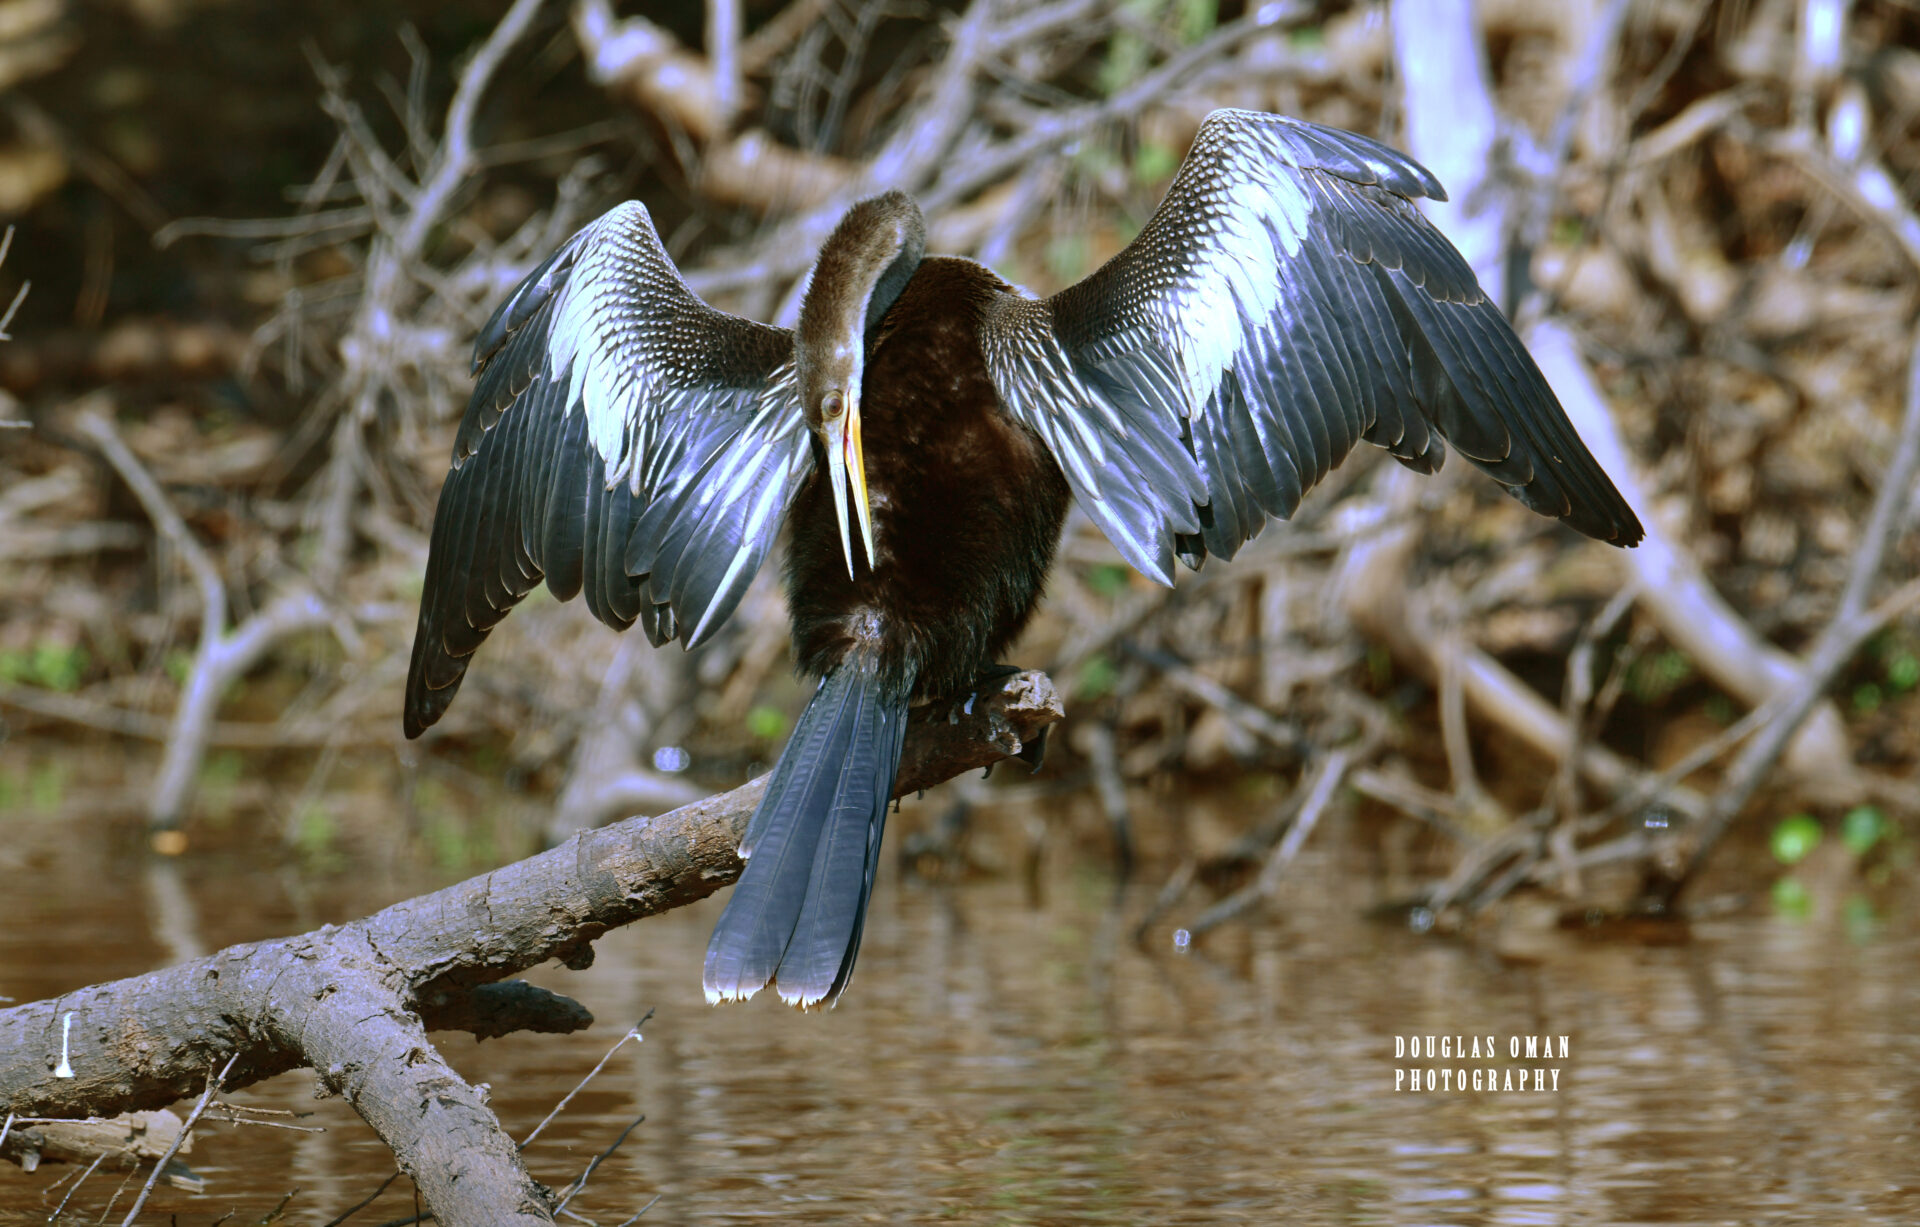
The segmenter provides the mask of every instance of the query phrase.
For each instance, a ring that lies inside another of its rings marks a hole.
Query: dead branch
[[[1753,706],[1796,687],[1806,674],[1806,664],[1763,638],[1715,591],[1695,560],[1661,525],[1650,504],[1592,374],[1563,325],[1543,320],[1527,336],[1528,347],[1584,440],[1640,518],[1647,536],[1635,550],[1617,552],[1625,579],[1636,587],[1636,603],[1655,621],[1664,636],[1696,662],[1704,673],[1735,695]],[[1798,735],[1786,760],[1801,783],[1828,797],[1852,793],[1851,753],[1840,714],[1828,703]]]
[[[1420,541],[1415,527],[1409,524],[1394,528],[1352,551],[1335,584],[1343,606],[1356,625],[1392,648],[1394,655],[1419,675],[1437,684],[1440,676],[1440,637],[1426,599],[1407,591],[1404,577],[1408,560]],[[1480,715],[1554,764],[1572,752],[1576,737],[1561,716],[1544,698],[1484,650],[1461,642],[1456,663],[1463,699]],[[1645,774],[1631,762],[1601,746],[1587,745],[1580,756],[1579,775],[1612,797],[1641,785]],[[1692,791],[1676,785],[1662,799],[1679,813],[1704,813],[1705,801]],[[1389,471],[1389,483],[1411,495],[1418,477]]]
[[[643,1039],[641,1028],[652,1016],[654,1011],[650,1010],[617,1041],[573,1088],[557,1102],[555,1106],[518,1145],[518,1149],[524,1151],[588,1083],[601,1072],[616,1053],[630,1041],[639,1042]]]
[[[147,807],[150,824],[158,829],[175,826],[186,810],[222,693],[285,638],[332,624],[334,614],[311,592],[285,592],[275,597],[262,611],[231,630],[227,626],[227,596],[218,569],[137,457],[121,440],[102,395],[79,414],[77,426],[81,434],[94,443],[136,495],[160,535],[175,549],[195,581],[201,604],[200,636],[193,664],[168,736],[166,754]]]
[[[123,1221],[122,1227],[133,1227],[138,1215],[167,1166],[183,1148],[192,1130],[220,1090],[222,1081],[231,1070],[238,1053],[230,1057],[217,1075],[208,1067],[206,1088],[166,1150],[154,1163],[153,1170]]]
[[[1076,744],[1088,757],[1094,780],[1095,793],[1109,826],[1113,841],[1118,876],[1123,880],[1130,876],[1134,858],[1131,815],[1124,782],[1121,777],[1112,727],[1099,721],[1088,721],[1077,731]]]
[[[388,158],[356,108],[345,100],[337,74],[322,70],[328,89],[326,108],[342,129],[348,161],[360,169],[359,184],[377,220],[359,300],[339,351],[345,364],[337,387],[350,410],[334,429],[331,456],[321,480],[321,547],[313,567],[314,583],[324,591],[333,588],[341,577],[352,541],[354,501],[364,482],[364,428],[374,420],[383,396],[408,405],[419,399],[409,394],[402,377],[440,347],[406,324],[413,288],[422,280],[429,240],[478,166],[473,127],[480,103],[507,53],[529,28],[544,0],[516,0],[461,72],[434,154],[416,182],[407,180]]]
[[[1343,747],[1328,754],[1314,770],[1309,781],[1302,780],[1300,791],[1305,797],[1284,838],[1275,846],[1254,882],[1205,911],[1188,927],[1192,937],[1198,937],[1242,914],[1258,902],[1276,900],[1283,877],[1337,793],[1355,759],[1353,750]]]
[[[317,1070],[322,1088],[344,1096],[386,1141],[440,1223],[456,1225],[552,1222],[552,1211],[479,1094],[447,1066],[427,1038],[428,1027],[456,1025],[487,1035],[511,1028],[572,1030],[586,1020],[579,1007],[550,993],[495,983],[551,958],[579,970],[592,962],[592,942],[613,928],[706,897],[738,876],[737,842],[765,784],[763,778],[666,815],[587,832],[552,850],[450,888],[394,905],[364,920],[289,938],[231,947],[205,959],[0,1012],[0,1103],[10,1114],[111,1113],[161,1106],[199,1090],[210,1063],[225,1061],[218,1085],[230,1090],[303,1065]],[[896,793],[909,794],[1016,753],[1064,714],[1051,682],[1039,673],[1014,674],[964,715],[921,707],[911,718]],[[512,1002],[508,1014],[477,1001],[503,994]]]
[[[32,284],[30,280],[24,280],[0,318],[0,341],[7,341],[13,339],[8,331],[16,314],[24,302]],[[4,265],[6,257],[10,250],[14,234],[14,227],[10,224],[0,236],[0,266]]]
[[[1911,611],[1920,600],[1920,583],[1910,583],[1876,607],[1867,607],[1889,549],[1902,534],[1904,513],[1920,471],[1920,334],[1917,330],[1910,358],[1904,408],[1898,440],[1877,492],[1869,519],[1852,558],[1837,610],[1808,652],[1805,672],[1773,718],[1739,753],[1698,827],[1678,836],[1692,845],[1683,870],[1663,892],[1669,899],[1696,878],[1724,831],[1770,775],[1788,743],[1836,677],[1866,641],[1890,621]]]

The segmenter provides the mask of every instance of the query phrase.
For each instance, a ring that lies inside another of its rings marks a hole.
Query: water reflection
[[[932,887],[884,874],[851,993],[834,1012],[802,1017],[766,1001],[718,1011],[703,1004],[699,971],[717,900],[609,936],[590,972],[542,969],[531,978],[584,1000],[601,1021],[584,1036],[445,1043],[467,1076],[490,1083],[501,1117],[522,1137],[648,1007],[656,1016],[528,1152],[536,1176],[563,1185],[640,1113],[647,1117],[574,1207],[609,1225],[661,1195],[643,1223],[918,1221],[1006,1223],[1624,1223],[1920,1221],[1912,1154],[1920,1137],[1919,926],[1908,911],[1863,934],[1842,924],[1733,917],[1700,926],[1691,945],[1652,948],[1555,939],[1525,963],[1359,921],[1374,884],[1336,827],[1303,855],[1282,921],[1222,929],[1179,954],[1164,929],[1149,953],[1132,947],[1106,880],[1080,863],[1049,863],[1039,906],[1011,879]],[[183,861],[177,880],[156,890],[137,842],[102,831],[83,839],[36,829],[9,839],[0,904],[0,993],[26,1000],[158,964],[182,945],[182,893],[209,947],[349,917],[428,884],[346,878],[322,886],[239,864]],[[151,1222],[254,1221],[296,1186],[290,1221],[319,1223],[372,1190],[390,1169],[378,1141],[336,1101],[313,1101],[311,1076],[293,1074],[234,1098],[309,1113],[326,1134],[209,1126],[190,1157],[208,1192],[160,1194]],[[1505,1059],[1507,1036],[1568,1036],[1557,1091],[1395,1093],[1396,1068],[1498,1069],[1542,1063]],[[45,1222],[41,1190],[65,1171],[0,1169],[0,1223]],[[1496,1037],[1501,1059],[1394,1060],[1394,1036]],[[403,1181],[354,1221],[378,1224],[411,1211]],[[90,1222],[120,1179],[99,1174],[79,1199]],[[1151,892],[1123,902],[1137,917]]]

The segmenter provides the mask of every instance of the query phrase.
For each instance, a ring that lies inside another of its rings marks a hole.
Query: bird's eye
[[[823,420],[830,421],[836,420],[843,414],[845,406],[843,393],[837,390],[827,393],[823,399],[822,406],[822,414]]]

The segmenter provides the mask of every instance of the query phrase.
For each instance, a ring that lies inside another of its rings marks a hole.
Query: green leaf
[[[63,760],[49,760],[35,767],[30,771],[28,788],[32,807],[41,814],[50,814],[60,809],[63,803],[69,775],[68,764]]]
[[[1214,30],[1218,23],[1218,0],[1175,0],[1174,7],[1178,37],[1183,44],[1190,45],[1199,41]]]
[[[1112,691],[1117,680],[1118,669],[1109,657],[1103,654],[1094,654],[1082,666],[1076,679],[1074,690],[1076,697],[1083,700],[1096,699]]]
[[[1058,235],[1049,241],[1045,250],[1045,264],[1048,275],[1060,284],[1069,284],[1078,280],[1090,271],[1091,249],[1087,236],[1080,234]]]
[[[1862,805],[1848,811],[1842,819],[1840,837],[1843,844],[1855,857],[1863,857],[1880,841],[1887,831],[1887,823],[1884,815],[1876,806]]]
[[[1646,705],[1655,705],[1663,701],[1675,690],[1691,678],[1694,670],[1690,659],[1678,649],[1668,649],[1652,655],[1640,658],[1628,669],[1627,688],[1636,700]]]
[[[305,852],[318,853],[330,848],[338,833],[338,827],[332,815],[323,806],[311,805],[301,811],[295,823],[293,842],[296,849]]]
[[[1103,94],[1110,95],[1131,84],[1141,76],[1147,65],[1150,49],[1142,35],[1130,29],[1123,28],[1116,31],[1109,41],[1105,58],[1098,69],[1097,84]],[[1122,0],[1122,6],[1137,18],[1150,19],[1160,10],[1162,0]]]
[[[238,783],[244,771],[245,761],[237,751],[229,749],[210,752],[203,761],[199,775],[200,787],[205,788],[231,787]]]
[[[1904,693],[1920,685],[1920,656],[1902,649],[1889,656],[1886,665],[1886,677],[1890,688],[1896,693]]]
[[[1863,943],[1871,940],[1876,936],[1879,926],[1879,919],[1871,899],[1864,893],[1856,891],[1847,895],[1842,906],[1842,917],[1849,939],[1857,943]]]
[[[0,659],[0,675],[10,680],[22,680],[57,692],[70,692],[77,689],[88,663],[88,655],[83,647],[56,644],[40,644],[24,655],[9,653],[6,659]]]
[[[1806,886],[1795,877],[1788,875],[1775,880],[1772,890],[1772,899],[1776,912],[1790,919],[1803,920],[1810,915],[1812,907],[1812,897]]]
[[[1144,185],[1158,184],[1172,176],[1179,166],[1180,156],[1174,149],[1156,142],[1143,142],[1136,151],[1132,171],[1135,182]]]
[[[762,704],[754,707],[747,714],[746,725],[750,734],[759,739],[767,741],[776,740],[787,732],[788,722],[785,713],[777,707]]]
[[[1809,814],[1800,811],[1783,819],[1773,830],[1770,841],[1771,852],[1784,865],[1793,865],[1804,859],[1820,842],[1823,834],[1820,823]]]
[[[1121,30],[1115,33],[1109,44],[1106,56],[1099,68],[1096,79],[1102,95],[1111,96],[1141,76],[1145,69],[1148,57],[1148,47],[1140,35],[1129,30]]]
[[[1552,227],[1553,242],[1561,246],[1574,246],[1582,242],[1586,236],[1586,227],[1581,218],[1573,216],[1566,216],[1556,219]]]
[[[1119,564],[1096,564],[1088,568],[1085,578],[1088,587],[1101,596],[1109,598],[1116,597],[1128,587],[1130,582],[1130,568]]]

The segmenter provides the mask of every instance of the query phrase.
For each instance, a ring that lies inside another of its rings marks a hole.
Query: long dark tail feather
[[[850,661],[824,679],[796,725],[740,847],[748,862],[711,939],[705,965],[704,987],[709,1001],[745,1000],[772,982],[786,1002],[805,1008],[834,1001],[847,984],[857,954],[905,732],[907,703],[883,689],[874,670]]]

